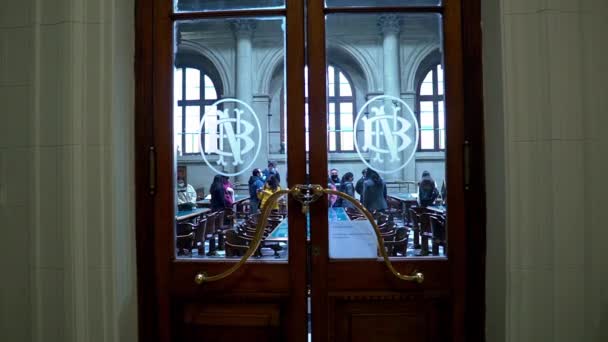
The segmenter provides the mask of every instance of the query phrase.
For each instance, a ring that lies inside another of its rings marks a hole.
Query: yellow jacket
[[[273,191],[273,190],[265,185],[263,189],[257,193],[258,198],[260,199],[260,207],[263,211],[266,202],[271,195],[280,190],[281,190],[280,186],[278,186],[276,190]],[[279,206],[278,199],[273,208],[274,209],[278,210]]]

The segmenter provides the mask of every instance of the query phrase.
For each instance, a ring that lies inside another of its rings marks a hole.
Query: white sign
[[[209,154],[216,153],[219,157],[215,164],[223,166],[229,164],[236,167],[245,164],[243,157],[255,148],[255,153],[246,166],[240,167],[238,172],[231,173],[225,172],[215,167],[208,159],[202,145],[202,136],[198,140],[202,158],[209,167],[217,173],[226,176],[235,176],[247,172],[254,162],[259,154],[262,141],[261,126],[258,117],[252,108],[246,103],[240,100],[232,98],[228,98],[217,101],[212,105],[212,109],[205,112],[200,122],[200,131],[202,135],[205,121],[212,116],[217,118],[216,124],[219,130],[217,134],[219,138],[218,148]],[[230,109],[219,110],[217,106],[223,103],[232,103],[239,104],[248,111],[247,112],[235,106],[232,110],[234,116],[230,117]],[[253,140],[251,136],[255,133],[257,127],[257,142]],[[255,121],[255,126],[246,118],[250,117]],[[230,163],[225,160],[229,158],[232,159]]]
[[[371,223],[367,220],[355,220],[351,221],[329,221],[329,256],[333,259],[376,259],[378,256],[377,251],[378,245],[377,238]]]
[[[363,124],[363,146],[359,147],[359,142],[356,133],[354,141],[356,150],[361,160],[370,168],[380,173],[394,173],[405,167],[412,159],[417,149],[419,130],[418,122],[413,112],[407,103],[396,97],[388,95],[382,95],[373,98],[366,102],[359,111],[354,123],[356,131],[361,120]],[[398,165],[394,168],[386,170],[372,166],[372,162],[377,164],[384,162],[386,157],[391,165]],[[371,161],[368,161],[363,155],[361,151],[371,153]],[[408,136],[407,131],[414,129],[414,141]],[[378,107],[369,105],[379,100],[383,104]],[[400,155],[406,148],[410,151],[404,156]],[[368,106],[370,117],[364,115]],[[391,108],[386,108],[387,104]],[[402,111],[403,107],[407,110]]]

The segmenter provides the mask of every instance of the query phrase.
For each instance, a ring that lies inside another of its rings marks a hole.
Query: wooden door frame
[[[135,8],[135,61],[134,65],[136,79],[135,98],[135,138],[136,240],[139,341],[159,341],[169,333],[163,330],[157,313],[159,306],[159,294],[162,288],[156,281],[159,270],[155,267],[156,249],[149,247],[155,245],[154,216],[149,214],[155,212],[157,208],[150,204],[150,193],[155,190],[150,186],[156,184],[157,176],[151,172],[155,150],[150,149],[154,144],[154,121],[149,119],[155,104],[154,87],[154,38],[155,22],[154,0],[137,0]],[[463,87],[464,99],[467,121],[464,132],[465,138],[470,144],[470,166],[465,170],[470,180],[469,188],[465,193],[466,208],[467,236],[477,248],[469,250],[466,257],[467,279],[465,314],[465,326],[467,341],[483,341],[485,324],[485,271],[486,223],[484,152],[482,69],[481,0],[462,0],[462,40],[464,56],[462,70],[466,77]],[[299,99],[302,95],[291,94]]]

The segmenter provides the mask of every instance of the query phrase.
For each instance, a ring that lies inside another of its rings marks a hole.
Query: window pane
[[[180,155],[184,153],[182,143],[182,107],[178,106],[175,106],[174,109],[174,147],[176,150],[176,154]]]
[[[308,103],[306,103],[305,106],[305,121],[306,147],[306,151],[309,151],[309,120]]]
[[[182,79],[183,73],[181,68],[175,68],[174,71],[174,100],[177,101],[182,100],[182,94],[183,90],[182,85]]]
[[[229,1],[223,0],[174,0],[175,10],[179,12],[190,11],[205,11],[228,10],[258,9],[267,8],[283,8],[285,1],[283,0],[233,0]]]
[[[340,113],[343,114],[352,114],[353,112],[353,104],[349,102],[344,102],[340,103]]]
[[[430,71],[422,82],[420,92],[421,95],[433,95],[433,86],[432,75],[433,71]]]
[[[440,65],[439,64],[437,73],[438,85],[438,93],[439,95],[443,95],[444,93],[444,77],[443,79],[444,73],[442,65]]]
[[[305,81],[305,97],[308,98],[308,68],[309,67],[305,66],[305,71],[304,75]]]
[[[445,239],[446,210],[428,188],[419,193],[417,183],[441,184],[445,176],[445,156],[444,152],[420,153],[416,151],[435,151],[439,144],[438,135],[437,103],[442,99],[433,94],[433,75],[428,69],[442,59],[442,18],[440,14],[422,13],[391,13],[329,13],[326,17],[326,40],[361,53],[363,65],[355,59],[346,58],[338,49],[327,47],[327,59],[338,72],[335,77],[340,86],[344,79],[353,81],[350,85],[352,95],[371,92],[370,96],[348,104],[337,97],[328,97],[328,102],[340,103],[334,114],[328,112],[328,132],[332,127],[329,116],[339,115],[340,131],[335,139],[336,149],[348,151],[354,147],[354,153],[334,153],[334,137],[328,133],[328,171],[335,167],[341,177],[349,172],[354,175],[353,186],[362,178],[362,192],[345,189],[370,211],[397,213],[390,216],[377,214],[376,223],[386,225],[390,233],[383,237],[386,249],[391,258],[414,257],[429,255],[447,257],[447,243]],[[329,257],[333,259],[367,258],[377,260],[379,253],[377,240],[370,221],[357,219],[361,217],[357,210],[342,201],[333,202],[330,197],[329,220]],[[384,80],[384,75],[403,75],[413,73],[423,78],[416,80],[426,95],[416,103],[400,97],[410,90],[395,79]],[[333,6],[408,6],[412,4],[439,4],[437,0],[408,1],[370,0],[346,1],[326,0],[326,4]],[[357,81],[377,79],[376,90],[368,90],[369,84]],[[416,59],[424,60],[422,69],[416,70]],[[385,56],[397,62],[389,65],[384,64]],[[347,131],[352,114],[354,132]],[[368,170],[370,177],[366,179],[361,177],[363,169]],[[439,219],[433,227],[427,219],[431,217]],[[428,176],[422,177],[423,170],[429,170],[434,182]],[[344,96],[342,87],[338,87],[340,96]],[[382,196],[385,185],[388,198]],[[413,216],[407,208],[416,208]],[[405,185],[407,181],[414,181],[412,186]],[[418,115],[412,111],[418,107]],[[425,234],[434,238],[423,238]],[[426,76],[426,84],[421,83]],[[410,227],[419,227],[416,231]]]
[[[199,146],[197,139],[200,122],[200,107],[196,106],[187,106],[186,109],[185,131],[186,141],[186,148],[185,153],[197,153],[200,151]]]
[[[332,131],[332,132],[327,133],[329,134],[329,147],[330,151],[336,151],[336,133]]]
[[[336,96],[335,95],[335,69],[331,66],[329,66],[328,69],[328,92],[330,97]]]
[[[434,119],[432,111],[431,113],[425,112],[426,113],[421,113],[420,119],[420,128],[424,130],[433,130],[434,128]]]
[[[205,106],[205,113],[210,113],[207,114],[203,129],[204,143],[206,153],[216,153],[218,146],[217,121],[217,115],[213,115],[212,112],[216,108],[213,106]]]
[[[335,123],[335,118],[336,118],[335,114],[331,113],[330,112],[328,119],[329,120],[328,123],[329,131],[335,131],[336,126]]]
[[[351,114],[341,114],[340,117],[340,127],[341,131],[352,131],[353,129],[353,115]]]
[[[441,4],[441,0],[360,0],[356,1],[348,0],[325,0],[326,7],[347,7],[380,6],[397,6],[401,7],[422,6],[437,6]]]
[[[430,131],[424,130],[422,131],[421,132],[421,149],[425,150],[430,149],[434,149],[434,135],[432,130]]]
[[[335,103],[331,102],[333,103],[329,103],[329,114],[332,115],[335,113]]]
[[[438,104],[438,127],[441,129],[445,128],[444,111],[444,103],[443,101],[439,101]]]
[[[433,102],[431,101],[421,101],[420,104],[420,109],[421,113],[433,113]]]
[[[444,106],[444,102],[439,100],[438,105],[438,125],[439,131],[438,129],[439,137],[439,148],[441,149],[445,149],[445,121]]]
[[[354,146],[353,133],[351,132],[341,132],[341,150],[344,151],[350,151],[354,150]]]
[[[191,68],[186,68],[186,100],[196,100],[200,99],[200,70]]]
[[[347,79],[341,71],[339,74],[340,87],[339,85],[339,96],[352,96],[352,92],[350,84]]]
[[[214,85],[211,79],[206,75],[204,77],[205,87],[205,91],[204,96],[206,100],[215,100],[219,97],[217,97],[217,93]]]
[[[236,227],[242,227],[264,205],[271,206],[263,199],[250,195],[247,182],[254,168],[260,168],[267,177],[256,182],[257,189],[262,189],[270,175],[278,175],[280,188],[285,188],[287,183],[286,153],[280,152],[286,135],[281,129],[290,118],[284,106],[285,70],[285,47],[284,17],[276,16],[265,18],[230,18],[213,16],[206,19],[178,20],[174,22],[174,60],[177,66],[188,69],[181,75],[176,71],[174,75],[174,88],[166,91],[180,93],[180,79],[185,81],[183,104],[188,106],[176,107],[173,124],[176,128],[184,125],[186,134],[174,138],[174,152],[182,144],[184,155],[173,154],[177,165],[174,187],[175,195],[175,203],[166,203],[166,209],[175,211],[175,229],[174,242],[176,258],[219,259],[224,259],[229,262],[237,262],[245,251],[226,248],[218,234],[211,234],[207,223],[231,228],[224,231],[238,233]],[[289,254],[287,232],[286,203],[284,197],[273,207],[282,218],[279,226],[264,239],[274,241],[275,250],[261,246],[261,260],[286,260]],[[189,3],[201,10],[251,7],[262,7],[264,1],[211,1],[200,0],[187,2],[179,0],[182,5]],[[263,93],[269,95],[261,101],[254,99],[260,80],[266,80]],[[211,186],[218,175],[224,176],[232,185],[225,187]],[[226,234],[226,243],[239,244],[237,236]],[[231,64],[214,63],[214,57],[229,59]],[[223,88],[231,96],[226,98],[222,93]],[[241,39],[249,41],[244,44],[237,44]],[[274,162],[274,168],[269,167],[269,161]],[[200,153],[201,144],[206,152]],[[203,49],[191,49],[200,45]]]

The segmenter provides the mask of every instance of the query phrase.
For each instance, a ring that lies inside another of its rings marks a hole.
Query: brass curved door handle
[[[280,190],[276,192],[269,197],[263,210],[261,216],[258,220],[254,237],[246,252],[238,262],[224,272],[216,275],[210,276],[205,272],[200,272],[195,275],[194,282],[199,285],[204,284],[202,283],[217,281],[225,278],[231,275],[239,269],[257,249],[262,240],[263,236],[264,228],[273,207],[280,197],[293,191],[293,190],[286,189],[284,190]]]
[[[383,239],[379,228],[372,214],[357,200],[353,197],[345,193],[336,190],[328,189],[323,189],[321,186],[321,190],[316,189],[316,191],[322,191],[323,194],[329,194],[336,195],[350,202],[365,215],[368,220],[372,225],[377,238],[378,246],[380,252],[387,267],[393,275],[402,280],[420,283],[424,282],[424,274],[416,270],[410,275],[404,275],[397,271],[392,264],[385,248]]]
[[[261,216],[258,220],[254,237],[247,251],[239,261],[227,270],[219,274],[211,276],[204,272],[197,273],[194,278],[194,282],[199,285],[208,282],[218,281],[231,275],[239,269],[257,249],[263,238],[264,227],[274,205],[280,197],[287,194],[291,195],[302,204],[302,210],[305,215],[307,213],[310,203],[314,202],[324,195],[329,194],[337,195],[349,201],[362,212],[373,226],[377,239],[380,252],[387,267],[393,275],[402,280],[411,281],[422,283],[424,280],[424,274],[415,270],[412,275],[404,275],[395,270],[391,262],[384,246],[384,242],[379,228],[372,214],[358,201],[354,198],[340,191],[329,189],[325,189],[319,185],[297,185],[290,189],[280,190],[271,195],[268,199],[264,208]]]

